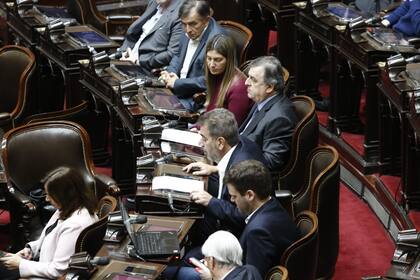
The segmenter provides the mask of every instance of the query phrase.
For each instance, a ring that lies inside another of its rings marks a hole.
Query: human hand
[[[203,206],[207,207],[210,201],[213,197],[208,192],[204,191],[193,191],[192,193],[191,191],[190,197],[191,201],[192,201],[197,204],[203,205]]]
[[[189,164],[183,168],[183,171],[190,173],[192,172],[193,175],[203,176],[218,172],[217,166],[210,165],[202,162],[196,162]]]
[[[16,253],[19,256],[24,259],[28,259],[28,260],[32,258],[32,250],[30,248],[26,247]]]
[[[123,52],[122,57],[119,59],[122,61],[130,61],[136,64],[137,63],[137,59],[136,59],[132,50],[130,49],[132,48],[127,48],[125,52]]]
[[[174,73],[169,73],[167,78],[166,79],[166,87],[172,89],[174,88],[175,81],[180,78]]]
[[[0,260],[4,265],[7,269],[11,270],[14,269],[18,269],[19,267],[20,262],[22,258],[16,254],[7,253],[4,257],[0,258]]]
[[[199,273],[200,278],[203,280],[210,280],[213,278],[209,269],[205,264],[200,261],[195,258],[189,258],[190,263],[194,265],[195,266],[195,270]]]

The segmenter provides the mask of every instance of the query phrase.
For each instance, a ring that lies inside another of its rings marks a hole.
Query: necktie
[[[245,133],[248,128],[257,114],[258,114],[260,110],[259,111],[258,106],[254,111],[252,116],[251,117],[249,121],[241,133],[241,135]]]

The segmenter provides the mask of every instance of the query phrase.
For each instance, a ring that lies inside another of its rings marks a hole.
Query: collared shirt
[[[194,40],[190,39],[189,40],[187,49],[182,68],[181,69],[180,74],[180,78],[186,78],[188,73],[189,68],[193,57],[197,49],[202,37],[206,30],[208,26],[209,25],[207,25],[202,32],[198,38]]]
[[[235,145],[225,154],[219,162],[217,166],[218,170],[219,180],[219,186],[217,198],[220,199],[221,199],[223,186],[223,179],[225,175],[227,166],[233,153],[237,146],[238,145]]]
[[[136,43],[132,50],[135,61],[138,61],[138,53],[139,47],[142,42],[147,35],[149,34],[161,17],[163,13],[163,10],[159,5],[156,12],[150,19],[145,22],[142,28],[142,33],[139,39]]]
[[[234,267],[227,272],[220,280],[222,280],[226,278],[236,267],[237,266]]]
[[[274,95],[267,98],[261,102],[259,103],[257,103],[257,107],[255,111],[254,111],[252,116],[248,122],[245,127],[240,134],[242,134],[247,128],[250,124],[257,113],[272,99],[277,95],[275,93]]]
[[[253,215],[256,213],[259,208],[260,208],[266,203],[270,200],[271,200],[271,195],[268,200],[264,203],[261,205],[250,214],[249,214],[245,220],[245,223],[248,224]]]

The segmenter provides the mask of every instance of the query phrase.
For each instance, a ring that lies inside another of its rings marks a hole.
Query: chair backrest
[[[1,73],[0,78],[0,83],[2,86],[0,98],[0,112],[5,112],[10,113],[13,119],[22,117],[26,108],[30,107],[29,102],[33,102],[29,95],[31,86],[31,82],[35,69],[35,56],[29,49],[22,47],[13,45],[11,46],[6,46],[0,49],[0,69]]]
[[[316,215],[310,211],[303,211],[296,217],[295,222],[299,229],[301,234],[301,238],[288,247],[281,257],[280,265],[281,265],[287,268],[289,279],[294,280],[303,280],[301,279],[310,280],[315,279],[317,263],[318,249],[318,220]]]
[[[82,175],[87,185],[91,185],[94,189],[95,193],[98,198],[98,192],[96,189],[89,137],[86,132],[82,127],[75,123],[64,121],[47,122],[49,121],[30,124],[15,128],[6,133],[4,137],[2,156],[8,182],[25,194],[27,194],[34,188],[39,186],[40,182],[47,173],[60,166],[65,166],[77,169]]]
[[[236,54],[237,52],[238,65],[240,65],[246,60],[246,56],[249,45],[253,35],[251,30],[245,26],[239,23],[233,21],[226,20],[222,20],[217,23],[224,28],[226,34],[232,38],[236,45]]]
[[[288,280],[288,272],[286,268],[282,266],[278,265],[270,269],[267,273],[264,279],[267,280]]]
[[[92,257],[94,257],[103,244],[103,239],[105,235],[107,226],[108,218],[109,213],[115,211],[117,204],[116,198],[109,196],[105,196],[101,198],[98,204],[98,212],[97,212],[99,220],[93,224],[86,228],[80,233],[76,242],[75,249],[75,253],[86,251]]]
[[[339,156],[336,150],[330,146],[320,146],[312,151],[308,158],[306,163],[305,182],[305,186],[299,194],[294,198],[292,203],[295,213],[305,210],[309,210],[317,214],[319,222],[319,241],[320,245],[318,262],[317,277],[329,277],[333,274],[338,255],[339,245],[339,195],[340,171]]]
[[[290,157],[288,162],[285,167],[281,170],[279,174],[278,189],[285,190],[290,190],[294,194],[298,193],[304,182],[302,174],[304,174],[305,162],[306,159],[310,153],[318,144],[319,125],[317,115],[315,111],[315,102],[309,97],[300,95],[302,96],[295,96],[291,98],[297,118],[298,122],[293,133],[290,152]]]

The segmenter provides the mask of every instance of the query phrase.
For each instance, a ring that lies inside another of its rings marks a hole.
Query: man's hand
[[[210,165],[202,162],[194,162],[184,167],[183,170],[184,171],[188,173],[191,173],[191,171],[193,175],[197,175],[201,176],[210,175],[210,174],[218,172],[217,166]]]
[[[28,259],[28,260],[32,258],[32,252],[30,248],[26,247],[24,248],[18,252],[16,254],[22,258],[24,259]]]
[[[127,48],[125,52],[123,52],[122,57],[121,56],[120,60],[125,61],[130,61],[136,64],[137,64],[137,60],[134,56],[134,54],[131,49],[132,48]]]
[[[205,191],[193,191],[192,193],[191,191],[190,197],[191,201],[192,201],[197,204],[203,205],[203,206],[207,207],[209,203],[212,198],[212,195]]]
[[[1,263],[2,261],[5,267],[9,269],[17,269],[19,268],[20,260],[21,262],[21,257],[16,254],[10,254],[10,253],[5,256],[1,258],[0,259]]]
[[[172,89],[174,88],[175,81],[180,78],[174,73],[169,73],[167,78],[166,81],[166,87]]]

